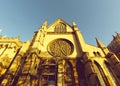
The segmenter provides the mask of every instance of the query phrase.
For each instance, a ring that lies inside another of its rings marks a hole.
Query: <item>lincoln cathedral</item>
[[[14,38],[4,37],[0,36],[0,86],[120,86],[120,35],[118,32],[114,37],[113,35],[113,39],[109,45],[105,46],[101,41],[96,38],[96,40],[97,46],[90,45],[86,43],[80,31],[75,22],[74,22],[70,25],[61,19],[57,19],[53,24],[47,25],[47,21],[44,22],[38,30],[34,32],[33,38],[29,41],[23,42],[20,41],[19,37]]]

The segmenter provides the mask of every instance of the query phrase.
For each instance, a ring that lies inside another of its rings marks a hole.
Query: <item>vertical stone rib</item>
[[[63,59],[62,61],[58,61],[58,69],[57,82],[57,86],[64,86],[64,76],[63,78],[64,70],[64,65],[65,61]]]
[[[78,73],[76,67],[76,61],[77,60],[73,59],[71,61],[70,59],[71,66],[72,64],[73,76],[73,83],[75,86],[79,86],[78,75]]]

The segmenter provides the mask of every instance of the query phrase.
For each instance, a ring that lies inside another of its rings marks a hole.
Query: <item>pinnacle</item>
[[[100,48],[106,47],[101,41],[96,38],[97,46]]]

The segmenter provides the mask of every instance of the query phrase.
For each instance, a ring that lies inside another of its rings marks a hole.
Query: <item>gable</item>
[[[47,32],[60,33],[73,32],[72,26],[71,26],[61,19],[58,19],[58,20],[54,22],[54,23],[49,26],[48,27]]]

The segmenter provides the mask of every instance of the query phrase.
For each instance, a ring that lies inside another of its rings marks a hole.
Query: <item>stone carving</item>
[[[41,31],[40,34],[40,44],[43,45],[45,36],[46,35],[46,31],[44,31],[44,29],[39,30]]]
[[[66,31],[66,25],[62,23],[58,23],[55,27],[54,29],[55,33],[65,33]]]
[[[43,45],[44,43],[44,39],[47,33],[47,20],[42,26],[40,30],[40,34],[39,38],[40,40],[40,44]]]
[[[73,51],[73,45],[70,41],[63,39],[59,39],[54,41],[48,45],[48,51],[52,56],[59,57],[64,57],[70,55]]]

